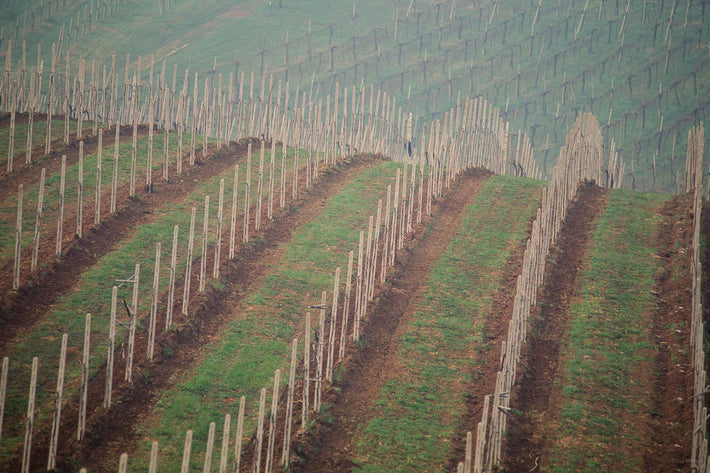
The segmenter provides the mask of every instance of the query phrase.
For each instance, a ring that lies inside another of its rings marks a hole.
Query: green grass
[[[641,467],[642,433],[636,428],[643,425],[651,409],[649,393],[649,372],[656,350],[648,331],[655,307],[653,292],[655,285],[654,277],[660,269],[657,257],[656,236],[662,218],[659,214],[660,206],[670,197],[625,191],[610,192],[608,208],[602,215],[594,232],[588,267],[581,273],[581,282],[572,305],[569,333],[565,341],[567,362],[564,368],[565,377],[561,385],[563,404],[560,429],[549,462],[553,472],[638,471]]]
[[[361,425],[355,439],[356,451],[355,463],[361,465],[356,471],[365,472],[388,471],[446,471],[451,439],[459,433],[458,424],[465,412],[466,404],[464,388],[472,384],[487,350],[498,350],[486,341],[486,319],[492,311],[492,296],[500,285],[503,271],[508,260],[516,252],[522,251],[529,224],[539,204],[542,186],[539,181],[497,176],[489,179],[466,213],[457,236],[449,243],[443,256],[428,275],[430,282],[424,295],[417,301],[411,322],[397,343],[398,362],[404,368],[383,386],[375,403],[374,418],[365,425]]]
[[[133,273],[135,263],[141,263],[139,321],[146,326],[150,303],[156,243],[161,241],[161,286],[164,302],[169,280],[169,267],[173,225],[179,225],[179,231],[176,297],[182,298],[182,278],[184,274],[191,206],[197,208],[194,258],[199,259],[202,243],[201,231],[205,195],[211,195],[210,225],[208,244],[212,243],[216,236],[215,226],[217,198],[220,178],[225,180],[225,205],[223,238],[228,242],[233,178],[233,170],[228,170],[203,182],[198,189],[181,202],[172,203],[156,210],[154,222],[140,227],[114,250],[102,258],[82,275],[74,291],[61,297],[49,313],[31,331],[23,332],[3,355],[10,357],[10,367],[6,419],[16,419],[26,410],[26,393],[32,356],[40,357],[37,399],[39,409],[38,422],[44,421],[51,415],[50,398],[56,378],[56,362],[63,333],[69,333],[65,397],[76,394],[81,374],[79,363],[84,329],[84,314],[93,313],[91,360],[92,375],[105,363],[112,286],[117,284],[115,279],[124,279]],[[6,422],[0,454],[0,466],[13,455],[14,449],[22,440],[24,422]],[[239,216],[243,205],[245,173],[244,159],[240,159]],[[131,287],[119,289],[119,296],[130,302]],[[118,345],[125,337],[125,328],[117,327]],[[238,215],[237,243],[241,246],[241,221]],[[119,298],[118,316],[124,322],[126,317]],[[258,166],[252,166],[252,182],[257,182]],[[117,355],[117,369],[123,369],[123,363]],[[256,186],[252,187],[252,202],[256,197]],[[292,150],[287,156],[288,161],[294,156]],[[159,304],[159,311],[165,311],[164,304]],[[135,358],[142,358],[146,354],[138,353]],[[208,262],[213,257],[209,251]],[[280,162],[280,151],[276,157]],[[208,269],[211,276],[211,264]]]
[[[291,340],[300,332],[308,305],[319,303],[321,291],[331,288],[335,266],[346,267],[349,251],[357,247],[359,232],[366,224],[388,184],[392,183],[397,165],[388,161],[364,172],[349,183],[341,193],[331,199],[320,215],[297,230],[290,241],[284,244],[285,253],[282,260],[272,265],[262,285],[249,293],[242,306],[236,309],[234,320],[220,334],[217,340],[205,349],[202,359],[181,376],[176,385],[162,394],[155,407],[154,414],[136,427],[145,441],[159,440],[161,464],[171,471],[180,464],[185,431],[192,428],[195,432],[192,465],[202,464],[207,430],[210,422],[221,423],[224,415],[229,412],[235,420],[240,395],[247,396],[247,417],[244,434],[249,437],[255,428],[258,409],[258,393],[262,387],[271,390],[273,374],[278,367],[282,370],[282,382],[286,383]],[[136,471],[142,471],[144,460],[137,460]],[[144,442],[140,447],[146,455],[149,444]]]

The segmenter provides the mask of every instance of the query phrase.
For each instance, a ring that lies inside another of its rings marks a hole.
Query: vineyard
[[[710,54],[705,1],[463,3],[454,0],[324,5],[314,1],[231,2],[179,0],[10,0],[0,1],[0,51],[5,63],[0,94],[0,472],[115,472],[439,471],[458,472],[708,471],[704,288],[710,229],[704,156]]]

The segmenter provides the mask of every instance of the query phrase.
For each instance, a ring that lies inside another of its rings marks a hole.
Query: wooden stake
[[[193,433],[191,429],[186,432],[186,436],[184,445],[182,461],[181,468],[181,473],[190,473],[190,461]]]
[[[305,324],[304,339],[303,382],[303,395],[301,423],[301,429],[307,429],[308,411],[310,404],[309,400],[310,382],[310,356],[311,348],[310,344],[311,330],[311,317],[310,312],[307,312]]]
[[[220,460],[219,473],[227,473],[228,459],[229,450],[230,430],[231,418],[230,414],[226,414],[225,416],[223,429],[222,444],[220,455]]]
[[[186,267],[184,288],[182,310],[182,315],[188,315],[189,300],[190,294],[190,286],[192,267],[192,263],[194,247],[194,237],[196,213],[196,208],[192,206],[190,228],[188,243],[188,251],[186,259]]]
[[[103,405],[107,410],[110,409],[112,400],[112,387],[115,343],[115,334],[117,302],[117,295],[118,287],[113,285],[112,291],[111,310],[110,315],[107,359],[106,366],[106,380],[104,400]]]
[[[161,243],[157,241],[156,248],[156,252],[154,266],[154,274],[151,299],[151,303],[149,319],[147,357],[149,361],[153,359],[154,353],[155,338],[159,291],[160,271],[161,249]]]
[[[292,343],[291,358],[288,387],[288,393],[286,409],[286,415],[284,427],[283,444],[281,460],[281,466],[287,468],[289,463],[290,449],[290,439],[292,430],[293,410],[295,387],[295,381],[297,358],[297,338],[295,338]]]
[[[239,166],[239,164],[235,165],[234,178],[231,213],[230,224],[230,232],[229,255],[229,259],[233,260],[235,256],[236,234],[237,211],[238,199]]]
[[[234,473],[240,473],[241,458],[242,454],[243,438],[243,426],[245,406],[245,396],[241,396],[240,401],[238,414],[237,429],[235,440],[235,448],[234,465],[233,469]]]
[[[35,408],[35,400],[37,380],[38,364],[38,358],[34,357],[32,360],[32,364],[30,386],[29,391],[25,433],[21,471],[23,473],[29,473],[30,469],[30,464],[32,445],[32,440],[34,424]]]
[[[275,440],[277,415],[278,411],[280,382],[280,371],[278,368],[275,372],[274,381],[274,385],[272,393],[272,403],[269,418],[269,438],[267,448],[267,453],[265,467],[265,473],[271,473],[273,469],[273,461]]]
[[[213,268],[213,278],[215,279],[219,278],[220,273],[219,268],[221,260],[222,225],[223,219],[224,191],[224,179],[220,179],[220,185],[218,202],[217,223],[217,231],[215,247],[215,254]]]
[[[134,118],[133,125],[132,145],[131,154],[131,163],[130,178],[129,195],[131,198],[135,197],[136,172],[137,162],[137,122]]]
[[[216,426],[214,422],[209,423],[208,437],[204,459],[203,468],[203,473],[211,473],[211,464],[212,460],[214,443],[215,431]]]
[[[13,172],[14,146],[15,124],[15,108],[13,104],[10,114],[10,131],[8,149],[7,172],[8,174]]]
[[[66,164],[66,156],[63,154],[62,159],[60,175],[60,189],[59,204],[57,228],[56,247],[55,253],[58,259],[61,256],[62,252],[63,224],[65,192]]]
[[[326,368],[326,378],[328,382],[332,383],[333,373],[333,367],[335,344],[338,306],[339,292],[340,268],[336,268],[334,279],[334,284],[330,322],[330,326],[327,361]]]
[[[68,335],[65,333],[62,337],[57,383],[55,394],[55,407],[52,425],[50,443],[47,466],[47,470],[51,470],[55,468],[56,462],[57,446],[59,438],[59,430],[61,422],[62,399],[63,397],[67,342]]]
[[[34,122],[33,114],[34,110],[31,107],[28,112],[28,127],[26,147],[26,159],[25,161],[27,165],[30,165],[32,161],[31,153],[33,140],[33,120]]]
[[[263,446],[265,409],[266,389],[262,387],[260,398],[258,420],[256,439],[257,444],[253,464],[253,473],[260,473],[262,452]]]
[[[38,260],[39,242],[40,240],[42,216],[43,210],[44,190],[46,173],[46,169],[42,168],[41,172],[38,197],[36,219],[33,244],[33,248],[31,264],[31,272],[35,272],[37,268]]]
[[[177,256],[178,236],[179,226],[175,225],[173,230],[173,234],[170,267],[170,278],[165,325],[165,329],[168,330],[172,324],[174,300],[175,293],[176,273]]]
[[[103,136],[103,129],[98,129],[98,136],[97,160],[96,169],[96,182],[94,223],[97,227],[101,222],[101,206],[102,164]]]
[[[273,215],[274,186],[275,164],[275,141],[276,140],[272,139],[271,146],[270,174],[269,175],[269,193],[268,197],[267,218],[272,221]]]
[[[259,231],[261,226],[262,207],[263,193],[263,185],[265,145],[262,139],[260,149],[259,172],[257,195],[256,211],[255,220],[255,231]]]
[[[205,204],[203,218],[203,224],[202,247],[200,271],[199,282],[199,291],[200,293],[205,291],[206,285],[207,248],[208,244],[209,215],[209,195],[205,195]]]
[[[123,453],[120,457],[119,464],[119,473],[127,473],[128,469],[128,457],[127,453]]]
[[[78,176],[77,191],[77,217],[76,234],[78,238],[83,238],[83,200],[84,178],[84,148],[83,141],[79,141],[79,146]]]
[[[243,243],[248,243],[249,239],[249,220],[250,200],[251,178],[251,143],[248,144],[247,159],[246,182],[244,201],[243,236]]]
[[[2,430],[4,418],[4,414],[5,404],[7,389],[7,382],[9,367],[9,357],[3,357],[2,364],[2,369],[0,372],[0,446],[2,443]]]
[[[15,253],[13,275],[13,290],[18,290],[20,283],[21,253],[21,244],[23,212],[23,184],[20,184],[18,191],[18,200],[15,239]]]
[[[354,252],[350,250],[349,257],[348,268],[346,282],[346,295],[344,305],[344,311],[342,319],[339,347],[339,354],[338,361],[342,361],[345,352],[346,336],[348,325],[349,312],[351,299],[352,279],[354,256]]]
[[[118,183],[118,169],[119,165],[118,161],[119,157],[120,131],[120,126],[116,123],[115,130],[114,155],[113,171],[111,192],[110,213],[113,214],[116,212],[116,206]]]
[[[151,449],[149,467],[149,473],[157,473],[158,457],[158,447],[159,445],[157,441],[153,441],[151,445]]]
[[[286,188],[285,190],[286,182],[286,166],[287,148],[284,140],[281,161],[280,187],[280,208],[285,208],[285,198]]]
[[[82,441],[86,432],[86,415],[88,396],[88,386],[90,374],[90,349],[91,327],[91,314],[87,313],[85,321],[85,329],[82,356],[82,384],[80,397],[79,418],[77,432],[77,439],[80,443]]]
[[[140,271],[140,264],[136,264],[132,280],[133,285],[133,289],[131,307],[131,317],[129,329],[129,333],[127,354],[125,374],[124,380],[133,385],[132,373],[134,354],[135,337],[137,317]]]

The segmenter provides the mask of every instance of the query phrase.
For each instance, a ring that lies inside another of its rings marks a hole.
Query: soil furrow
[[[80,464],[92,471],[112,471],[120,454],[124,452],[133,453],[137,447],[137,435],[134,428],[143,417],[152,410],[156,397],[163,391],[170,388],[177,378],[199,358],[203,350],[229,321],[234,309],[252,287],[267,275],[271,264],[279,260],[284,250],[280,248],[302,224],[306,223],[321,211],[333,195],[337,195],[350,179],[379,162],[378,158],[358,157],[351,162],[325,172],[304,195],[303,199],[283,209],[274,209],[275,221],[265,224],[263,232],[257,234],[253,244],[241,246],[234,260],[223,264],[221,271],[227,286],[219,290],[208,286],[207,292],[195,296],[190,303],[190,318],[176,329],[156,335],[155,359],[151,363],[142,358],[147,346],[147,335],[144,330],[136,335],[134,370],[134,384],[130,385],[123,380],[124,364],[121,360],[114,366],[113,395],[115,403],[109,412],[102,407],[105,381],[105,370],[100,370],[90,384],[88,398],[87,438],[80,444],[75,439],[78,411],[77,402],[68,403],[62,416],[61,437],[59,447],[59,470]],[[40,434],[35,443],[33,458],[46,458],[49,436]],[[164,326],[164,312],[158,316],[157,327]],[[175,301],[176,313],[180,311],[181,298]],[[192,283],[197,284],[197,277],[193,274]],[[228,254],[225,246],[222,254]]]
[[[412,237],[403,256],[397,264],[387,287],[377,295],[369,314],[363,325],[363,348],[351,350],[352,355],[344,362],[342,381],[329,389],[325,396],[325,405],[333,404],[326,412],[328,422],[322,421],[308,434],[300,433],[294,443],[294,449],[304,460],[293,467],[293,471],[318,471],[341,472],[349,471],[355,466],[352,461],[353,435],[357,427],[372,417],[371,402],[377,398],[378,389],[397,372],[395,341],[406,327],[412,312],[412,304],[418,294],[425,289],[431,268],[441,257],[447,246],[458,230],[467,205],[473,201],[489,173],[477,170],[464,173],[445,197],[438,204],[433,218]]]
[[[538,305],[531,310],[529,340],[521,364],[523,371],[518,387],[514,389],[511,404],[519,414],[510,416],[508,434],[504,446],[505,471],[525,473],[535,470],[546,455],[553,424],[559,417],[561,406],[555,391],[555,381],[564,362],[561,358],[562,343],[568,327],[570,305],[575,289],[576,279],[584,263],[590,240],[596,222],[606,205],[607,196],[605,191],[597,186],[586,184],[581,187],[570,208],[549,262],[546,267],[543,287],[539,290]]]
[[[0,336],[0,351],[4,351],[21,330],[29,329],[42,319],[55,302],[75,285],[83,272],[112,250],[138,227],[154,220],[154,212],[169,202],[180,201],[194,191],[203,180],[220,173],[234,165],[237,156],[243,156],[246,152],[246,144],[232,144],[229,148],[222,150],[204,161],[200,161],[187,172],[180,176],[173,176],[170,182],[161,184],[159,191],[144,195],[140,200],[127,200],[116,216],[107,219],[98,227],[87,229],[83,238],[70,240],[71,246],[60,260],[32,278],[31,284],[24,283],[17,292],[7,292],[0,301],[0,319],[3,329]],[[93,210],[86,209],[85,220],[93,222]],[[42,251],[51,253],[53,249],[51,244],[45,244]],[[12,275],[5,272],[1,279],[6,279]],[[71,221],[71,215],[68,215],[66,221]]]
[[[644,453],[644,470],[648,472],[675,472],[688,471],[692,437],[692,419],[693,377],[688,351],[690,344],[689,322],[691,317],[691,281],[690,274],[692,235],[692,198],[689,194],[675,197],[664,206],[662,213],[664,220],[658,231],[658,246],[663,269],[656,279],[657,308],[653,318],[653,335],[657,350],[653,368],[652,417],[646,434],[648,445]]]

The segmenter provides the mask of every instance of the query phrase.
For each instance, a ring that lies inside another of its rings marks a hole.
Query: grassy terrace
[[[56,233],[57,217],[60,193],[60,171],[55,174],[47,175],[45,183],[41,241],[45,244],[53,244]],[[0,264],[14,259],[15,227],[17,207],[17,195],[13,196],[0,203]],[[73,215],[77,205],[79,165],[77,161],[74,165],[67,165],[65,180],[65,205],[64,238],[70,238],[76,228],[76,219]],[[86,213],[94,211],[96,191],[96,167],[98,155],[94,153],[84,155],[84,230],[93,225],[93,218],[89,219]],[[22,248],[32,248],[39,188],[38,181],[35,185],[25,187],[23,199],[23,229]],[[114,144],[103,147],[101,181],[102,213],[104,220],[108,213],[114,167]],[[132,137],[122,136],[119,147],[117,209],[123,205],[121,187],[127,186],[130,181],[130,176],[132,149]],[[145,192],[146,171],[149,140],[147,136],[137,138],[136,175],[136,193],[138,197]],[[162,170],[164,133],[156,133],[153,142],[153,154],[152,171]],[[176,172],[176,157],[178,145],[177,133],[170,133],[168,152],[170,166],[169,177],[174,177]],[[189,149],[190,139],[188,135],[183,137],[183,173],[189,170]],[[154,177],[154,185],[162,183],[162,178]],[[202,137],[197,137],[196,141],[201,148]],[[201,157],[201,152],[197,151],[196,158]],[[256,153],[258,168],[258,147]]]
[[[245,436],[250,436],[255,429],[260,389],[266,387],[270,392],[274,371],[278,368],[287,374],[290,343],[295,336],[302,336],[305,313],[308,305],[319,303],[322,290],[332,288],[332,277],[336,267],[346,268],[349,250],[356,250],[360,230],[366,227],[369,216],[376,210],[377,200],[383,198],[388,184],[393,183],[397,164],[386,162],[366,171],[351,181],[339,195],[332,197],[319,216],[306,224],[295,233],[291,241],[282,247],[283,257],[273,263],[266,278],[234,312],[234,322],[218,335],[214,343],[205,349],[203,358],[181,376],[173,388],[165,392],[156,403],[155,412],[136,428],[145,440],[141,446],[144,451],[134,462],[135,471],[143,471],[151,441],[156,440],[160,443],[160,465],[171,472],[179,468],[186,429],[194,429],[192,465],[202,465],[209,422],[215,422],[220,426],[225,413],[230,413],[236,423],[239,396],[247,396]],[[282,373],[282,387],[287,380]]]
[[[638,471],[641,467],[643,430],[651,415],[649,370],[656,352],[648,327],[652,326],[654,277],[659,269],[655,234],[662,219],[657,211],[670,196],[622,191],[610,192],[608,208],[602,215],[594,233],[589,262],[583,272],[572,307],[570,326],[563,355],[567,360],[560,386],[562,401],[561,422],[549,462],[553,472]]]
[[[356,432],[356,464],[364,465],[356,470],[363,472],[389,471],[445,471],[451,440],[458,431],[458,424],[466,409],[465,388],[476,382],[488,351],[499,349],[487,342],[486,325],[491,316],[493,297],[500,284],[507,261],[523,248],[529,224],[538,206],[543,184],[538,181],[495,176],[488,180],[465,216],[458,236],[450,243],[443,257],[431,273],[427,291],[416,303],[416,312],[398,343],[398,362],[403,368],[398,375],[383,386],[374,407],[374,418]]]
[[[119,244],[116,250],[108,254],[82,275],[76,290],[60,298],[53,310],[30,331],[22,332],[2,356],[10,357],[8,395],[5,416],[17,422],[5,422],[2,448],[0,452],[0,466],[13,454],[13,450],[22,440],[24,425],[23,418],[27,402],[26,398],[32,356],[39,356],[37,404],[40,409],[38,423],[52,415],[51,401],[56,380],[57,363],[62,334],[68,332],[69,336],[65,382],[65,399],[78,392],[81,375],[80,363],[84,329],[84,314],[93,313],[92,325],[91,368],[93,374],[103,367],[106,355],[112,286],[116,284],[115,279],[124,279],[132,274],[136,263],[141,263],[139,310],[139,329],[146,327],[150,303],[156,243],[161,241],[161,301],[166,301],[173,227],[179,224],[179,232],[176,297],[181,300],[190,220],[190,208],[197,208],[194,258],[199,259],[202,243],[202,225],[205,195],[210,195],[210,229],[208,235],[208,245],[216,238],[216,213],[220,178],[225,180],[225,205],[223,225],[223,241],[228,241],[234,171],[229,170],[206,181],[182,202],[175,202],[155,210],[153,222],[135,229],[132,237]],[[245,187],[246,157],[234,161],[240,164],[239,207],[237,242],[241,246],[241,217]],[[287,182],[292,174],[293,149],[287,153]],[[121,296],[130,302],[132,287],[124,287],[119,290],[119,306]],[[125,335],[126,327],[117,326],[117,347]],[[258,153],[257,166],[252,165],[252,183],[258,182]],[[118,307],[119,320],[126,322],[126,317],[122,307]],[[123,363],[118,355],[116,369],[123,369]],[[251,196],[253,201],[256,195],[254,183]],[[161,312],[165,311],[164,303],[157,308]],[[282,159],[280,150],[277,154],[277,163]],[[281,170],[277,165],[277,180]],[[210,251],[208,261],[213,258]],[[145,356],[141,352],[136,358]],[[211,276],[211,264],[208,269]]]

